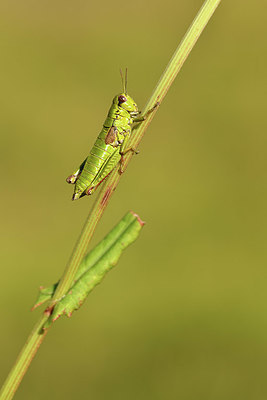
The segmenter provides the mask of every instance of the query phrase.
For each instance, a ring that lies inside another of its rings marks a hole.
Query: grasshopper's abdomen
[[[104,126],[98,137],[86,160],[85,164],[81,173],[75,185],[75,190],[76,198],[80,197],[85,190],[91,186],[95,186],[103,179],[101,171],[105,166],[108,160],[113,156],[114,158],[114,166],[116,165],[121,157],[120,153],[112,146],[105,143],[105,138],[109,129],[110,128]],[[114,150],[119,155],[116,157],[114,157]],[[105,170],[105,175],[111,171]]]

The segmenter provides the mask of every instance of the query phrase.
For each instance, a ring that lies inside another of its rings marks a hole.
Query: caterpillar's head
[[[115,104],[129,112],[132,115],[137,115],[138,113],[138,109],[137,105],[133,99],[126,93],[122,93],[114,97],[113,102]]]

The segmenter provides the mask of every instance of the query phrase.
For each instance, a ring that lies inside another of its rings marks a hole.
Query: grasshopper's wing
[[[108,131],[105,138],[105,144],[108,145],[114,145],[117,140],[117,135],[118,129],[114,126],[112,126]]]

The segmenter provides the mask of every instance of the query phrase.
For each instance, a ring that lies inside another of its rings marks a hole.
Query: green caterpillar
[[[70,289],[56,304],[54,308],[47,307],[46,313],[50,316],[43,328],[45,329],[49,327],[51,323],[58,319],[62,315],[66,314],[69,318],[75,310],[79,309],[82,304],[88,295],[103,279],[109,270],[111,270],[117,263],[123,251],[132,243],[136,240],[140,233],[144,223],[136,213],[128,212],[121,220],[97,246],[86,255],[80,265]],[[40,288],[40,292],[37,300],[33,308],[34,309],[53,297],[58,283],[45,288]]]
[[[142,117],[137,117],[140,113],[136,103],[127,93],[127,69],[125,75],[124,81],[122,74],[123,92],[115,96],[102,129],[96,141],[91,150],[89,155],[83,162],[75,173],[67,177],[67,182],[71,184],[75,184],[72,200],[76,200],[85,195],[91,195],[116,166],[119,162],[122,164],[124,155],[129,151],[138,152],[131,147],[127,148],[128,143],[132,132],[132,123],[144,121],[149,114],[158,106],[158,103]],[[119,171],[122,172],[122,167]]]

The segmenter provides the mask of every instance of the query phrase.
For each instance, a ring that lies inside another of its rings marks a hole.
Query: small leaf
[[[33,307],[32,306],[32,311],[36,308],[44,303],[48,300],[52,298],[55,291],[57,287],[59,282],[56,283],[46,288],[41,286],[39,289],[39,294],[37,299]]]
[[[112,230],[90,253],[86,255],[81,264],[75,278],[74,282],[69,291],[55,306],[48,320],[44,326],[45,330],[48,326],[62,315],[65,314],[70,317],[73,311],[78,309],[95,286],[100,283],[108,271],[116,265],[121,255],[123,250],[127,248],[130,244],[136,240],[144,224],[136,214],[129,212],[125,216]],[[52,286],[41,291],[36,304],[42,300],[41,296],[48,295],[52,297],[51,292]],[[55,290],[57,284],[55,284],[52,289]]]

